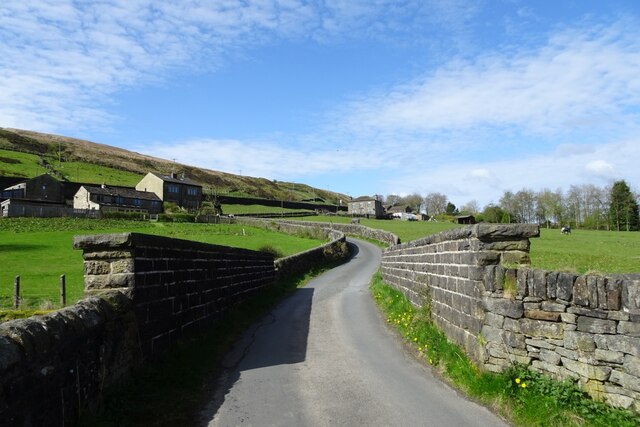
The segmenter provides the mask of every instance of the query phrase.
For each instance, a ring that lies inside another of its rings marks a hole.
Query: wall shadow
[[[310,319],[314,289],[310,288],[300,288],[284,300],[269,313],[249,327],[236,341],[221,363],[221,371],[214,383],[215,391],[213,397],[199,415],[200,421],[199,425],[208,425],[224,402],[228,393],[240,378],[241,372],[256,369],[304,362],[306,358]]]

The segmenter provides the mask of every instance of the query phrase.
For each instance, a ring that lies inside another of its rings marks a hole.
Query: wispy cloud
[[[214,70],[222,65],[229,56],[242,55],[245,49],[282,39],[297,38],[323,40],[339,37],[389,37],[392,32],[410,35],[411,27],[427,15],[420,1],[407,1],[401,9],[392,0],[333,0],[313,2],[302,0],[260,0],[213,2],[197,0],[174,2],[160,2],[148,0],[116,0],[108,2],[80,2],[69,0],[23,0],[0,2],[0,125],[51,131],[109,124],[114,118],[104,113],[112,95],[126,88],[170,79],[174,69],[183,69],[193,73]]]
[[[349,124],[352,129],[363,128],[377,131],[411,133],[419,135],[431,135],[440,131],[491,129],[491,132],[516,129],[524,133],[544,135],[575,132],[581,129],[611,129],[637,120],[640,101],[640,34],[637,23],[619,21],[612,24],[568,29],[551,36],[546,44],[535,48],[512,48],[506,52],[495,52],[477,57],[472,60],[454,60],[434,71],[383,94],[367,97],[348,106],[344,111],[352,111]]]

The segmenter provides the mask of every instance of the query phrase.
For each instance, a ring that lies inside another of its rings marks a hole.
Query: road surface
[[[380,249],[367,242],[352,240],[357,252],[351,261],[320,276],[285,300],[270,313],[251,327],[238,341],[223,362],[224,368],[214,393],[200,415],[201,426],[507,426],[504,422],[484,408],[463,398],[432,375],[429,369],[407,354],[396,335],[387,329],[372,300],[368,288],[371,276],[379,267]]]

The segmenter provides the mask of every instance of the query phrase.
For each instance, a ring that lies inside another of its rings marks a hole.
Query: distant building
[[[202,200],[202,186],[194,181],[184,177],[181,177],[174,173],[167,175],[160,175],[150,172],[135,186],[136,190],[155,193],[161,201],[175,203],[179,206],[184,208],[193,210],[198,208]]]
[[[398,213],[412,213],[412,210],[410,206],[406,205],[400,205],[396,206],[393,206],[387,209],[387,213],[393,214]]]
[[[378,199],[371,197],[366,196],[362,196],[352,200],[348,201],[348,213],[352,215],[363,216],[372,216],[376,218],[385,218],[385,211],[381,203]]]
[[[476,224],[476,220],[474,216],[472,215],[459,215],[461,216],[456,216],[456,223],[459,224]]]
[[[74,209],[97,210],[104,212],[139,212],[152,214],[156,214],[162,212],[162,202],[158,196],[154,193],[141,191],[119,187],[94,186],[82,185],[74,196],[73,205]]]
[[[33,201],[42,201],[64,204],[64,192],[62,183],[48,174],[44,174],[33,178],[27,179],[5,188],[0,191],[0,198],[5,199],[21,199]]]

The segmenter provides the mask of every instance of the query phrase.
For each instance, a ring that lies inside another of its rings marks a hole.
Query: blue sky
[[[162,1],[140,0],[89,1],[53,0],[4,0],[0,8],[0,125],[72,136],[194,165],[237,174],[300,182],[356,196],[377,194],[444,193],[458,206],[475,199],[481,206],[499,199],[505,190],[560,188],[583,184],[605,185],[624,178],[637,192],[640,180],[640,1],[406,0],[294,0]]]

